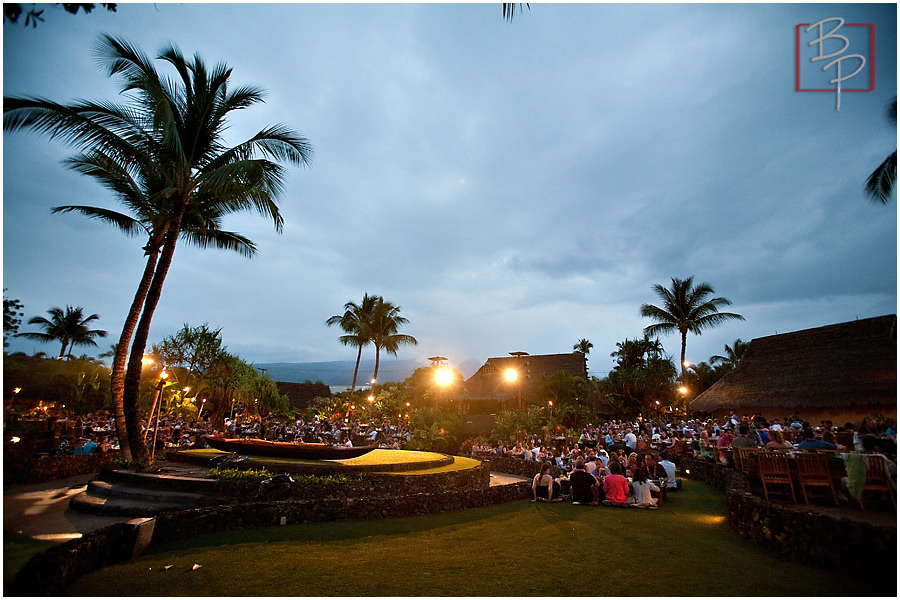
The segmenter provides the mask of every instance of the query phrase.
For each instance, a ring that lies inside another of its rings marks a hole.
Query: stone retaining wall
[[[480,507],[528,498],[531,494],[530,485],[523,482],[483,489],[462,489],[437,493],[422,493],[406,495],[363,498],[335,498],[308,500],[291,500],[272,502],[253,502],[195,509],[161,514],[157,519],[153,542],[161,543],[212,532],[283,524],[294,524],[323,521],[368,520],[429,514]]]
[[[689,477],[703,481],[724,491],[726,496],[728,522],[740,535],[772,549],[783,557],[824,568],[859,570],[871,577],[879,573],[892,578],[896,578],[897,550],[897,527],[882,526],[807,509],[804,504],[786,505],[767,502],[764,498],[751,493],[750,482],[743,474],[729,467],[702,460],[682,458],[678,467]]]
[[[294,484],[291,491],[291,499],[271,502],[251,501],[161,513],[155,520],[152,540],[155,544],[206,533],[272,525],[305,523],[319,521],[367,520],[430,514],[510,502],[531,497],[531,485],[527,482],[490,486],[490,470],[486,463],[472,469],[422,475],[399,475],[367,476],[365,486],[353,486],[341,491],[340,486]],[[31,558],[9,585],[8,594],[20,596],[65,596],[67,585],[80,576],[114,563],[131,558],[137,534],[134,525],[119,523],[56,546]],[[250,492],[249,482],[236,481],[237,487],[244,486],[245,494]]]
[[[54,596],[58,597],[67,595],[67,586],[80,576],[131,557],[137,535],[137,528],[127,523],[118,523],[87,534],[80,538],[62,543],[32,557],[7,586],[3,595],[20,596]]]
[[[104,468],[114,466],[119,454],[117,450],[103,453],[96,453],[85,455],[52,456],[35,457],[22,460],[4,460],[3,476],[4,484],[28,484],[68,478],[73,476],[98,472]]]
[[[525,477],[532,478],[539,472],[542,463],[534,461],[528,461],[520,458],[498,457],[485,458],[481,463],[489,465],[489,470],[504,473]],[[558,477],[562,472],[560,468],[552,465],[550,473],[554,477]]]

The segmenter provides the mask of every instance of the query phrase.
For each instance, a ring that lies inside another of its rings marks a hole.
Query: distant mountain
[[[355,361],[331,361],[325,362],[291,363],[258,363],[253,366],[260,370],[264,370],[275,381],[298,383],[309,381],[314,383],[319,381],[330,386],[348,386],[352,384]],[[384,382],[392,381],[397,382],[405,380],[418,368],[430,366],[431,362],[425,359],[409,359],[405,360],[381,360],[379,367],[379,381]],[[357,387],[368,386],[374,372],[375,359],[361,360],[357,380]],[[469,377],[482,365],[466,360],[458,369],[465,379]]]

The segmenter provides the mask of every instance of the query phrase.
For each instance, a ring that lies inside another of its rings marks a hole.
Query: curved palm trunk
[[[172,260],[180,230],[180,223],[186,207],[182,206],[172,220],[144,304],[143,310],[135,332],[124,381],[123,406],[127,432],[132,454],[132,461],[136,471],[146,471],[149,467],[149,453],[140,433],[139,402],[143,352],[146,347],[152,317],[159,300],[164,282]]]
[[[361,359],[362,346],[360,345],[358,348],[358,355],[356,361],[352,383],[350,394],[351,398],[354,392],[357,380],[359,366]]]
[[[58,358],[60,360],[64,358],[67,347],[69,343],[68,339],[63,337],[61,350],[59,355]]]
[[[157,249],[148,254],[147,263],[131,306],[127,315],[113,358],[110,378],[111,392],[116,431],[119,440],[121,457],[128,461],[132,460],[131,447],[127,429],[123,403],[126,362],[128,354],[128,347],[135,329],[154,274],[159,254]]]
[[[380,346],[376,345],[376,358],[373,377],[373,380],[377,381],[380,359]]]

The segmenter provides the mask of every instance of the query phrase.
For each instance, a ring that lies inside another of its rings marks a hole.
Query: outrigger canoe
[[[209,446],[222,451],[261,456],[315,460],[327,460],[346,459],[358,457],[378,448],[378,444],[367,446],[356,446],[328,445],[319,443],[276,442],[251,438],[226,438],[219,436],[205,435],[204,438]]]

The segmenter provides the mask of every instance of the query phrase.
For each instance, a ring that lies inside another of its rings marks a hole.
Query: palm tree
[[[710,364],[722,366],[727,370],[734,369],[743,356],[749,344],[737,338],[730,347],[727,343],[724,347],[725,351],[725,355],[715,355],[710,357]]]
[[[96,346],[97,344],[94,338],[107,336],[107,331],[90,329],[89,323],[100,318],[96,313],[85,317],[83,307],[74,308],[68,305],[65,310],[55,307],[48,310],[50,319],[40,316],[32,317],[27,324],[40,326],[44,332],[24,332],[16,334],[16,337],[23,337],[41,342],[47,342],[60,341],[62,346],[58,358],[62,359],[66,354],[66,350],[78,345]]]
[[[399,326],[408,323],[408,319],[400,315],[400,308],[378,296],[373,313],[370,328],[371,338],[376,350],[376,359],[373,380],[377,380],[380,361],[380,353],[383,348],[388,354],[396,356],[400,345],[417,345],[418,341],[412,336],[398,333]]]
[[[128,349],[157,264],[163,236],[170,223],[170,215],[160,211],[166,206],[160,199],[166,192],[165,182],[157,179],[158,173],[149,165],[138,163],[138,170],[132,174],[124,163],[98,151],[94,151],[69,158],[66,162],[71,169],[94,178],[112,192],[131,214],[91,206],[73,205],[53,207],[52,214],[74,212],[110,224],[129,236],[145,233],[148,241],[142,248],[147,259],[144,271],[123,326],[119,341],[113,348],[110,382],[113,409],[122,457],[128,461],[132,458],[125,424],[124,405],[124,382]],[[193,245],[204,248],[212,244],[219,248],[233,250],[246,257],[254,256],[257,248],[251,241],[236,233],[221,230],[222,207],[209,203],[193,204],[183,219],[182,238]]]
[[[517,4],[520,11],[524,8],[528,8],[530,11],[530,7],[529,3],[506,3],[502,3],[502,15],[504,19],[510,22],[513,20],[515,13]]]
[[[355,390],[362,349],[372,341],[371,326],[375,307],[380,296],[371,296],[366,293],[359,305],[349,300],[344,306],[345,312],[341,315],[335,315],[326,320],[327,326],[339,325],[345,334],[338,338],[343,345],[356,347],[358,350],[351,389],[351,397]]]
[[[573,351],[579,352],[586,355],[589,354],[593,346],[591,342],[586,339],[580,339],[573,347]]]
[[[877,202],[882,204],[886,204],[890,201],[896,182],[896,168],[897,154],[896,150],[884,160],[867,179],[865,189],[868,196],[873,202]],[[896,127],[897,109],[897,101],[896,96],[889,106],[887,112],[887,116]]]
[[[723,297],[708,297],[714,294],[714,289],[706,282],[693,285],[693,275],[683,280],[671,278],[672,287],[668,289],[658,283],[652,288],[663,301],[662,307],[648,304],[641,305],[641,315],[657,322],[645,328],[644,334],[650,336],[677,331],[681,334],[681,377],[685,376],[686,337],[688,332],[700,335],[704,330],[732,319],[745,320],[740,314],[719,311],[719,307],[731,305],[731,301]]]
[[[160,214],[168,216],[167,226],[159,234],[159,257],[151,273],[141,313],[135,329],[124,382],[123,405],[135,468],[146,469],[149,457],[140,437],[137,401],[141,376],[141,362],[151,323],[176,246],[191,211],[208,204],[219,207],[223,214],[252,209],[272,219],[279,232],[283,222],[275,200],[282,192],[286,173],[280,161],[297,166],[308,164],[312,151],[306,139],[284,125],[270,125],[238,145],[228,148],[222,139],[231,114],[263,101],[263,91],[250,85],[229,90],[231,69],[221,63],[210,71],[198,55],[189,62],[175,45],[166,46],[156,57],[175,69],[175,78],[159,73],[144,53],[126,41],[105,35],[97,46],[100,60],[108,65],[108,75],[123,78],[122,92],[132,101],[126,106],[81,101],[68,106],[37,98],[4,98],[4,129],[13,130],[29,127],[79,146],[85,153],[96,152],[113,158],[131,172],[152,176],[164,191],[156,197]]]

